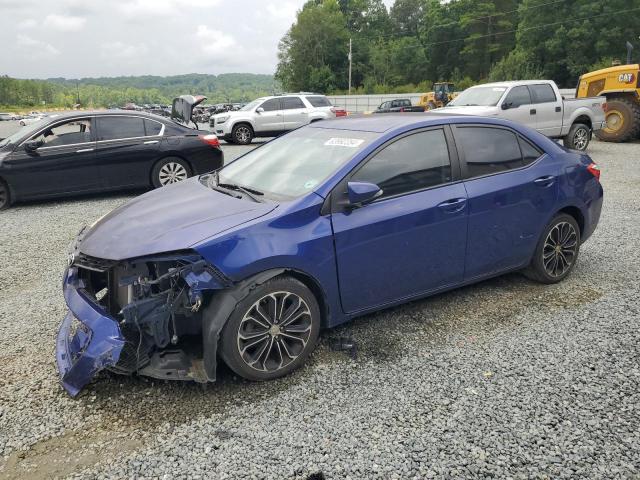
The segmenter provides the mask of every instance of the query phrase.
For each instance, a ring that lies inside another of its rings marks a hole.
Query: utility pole
[[[348,94],[351,95],[352,74],[352,40],[350,37],[349,46],[349,52],[348,56],[349,64],[349,73],[348,86],[349,84],[348,90]]]

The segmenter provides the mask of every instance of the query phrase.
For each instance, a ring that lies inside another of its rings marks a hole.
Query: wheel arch
[[[574,218],[578,224],[580,231],[581,237],[585,230],[585,217],[580,208],[576,206],[566,206],[561,209],[554,214],[554,217],[559,214],[566,214]]]
[[[593,126],[592,122],[591,117],[585,114],[581,114],[574,119],[572,125],[573,126],[577,124],[583,124],[587,125],[591,130]]]

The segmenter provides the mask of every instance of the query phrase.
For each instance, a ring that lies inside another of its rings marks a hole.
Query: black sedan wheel
[[[4,181],[0,180],[0,210],[6,209],[10,206],[11,202],[10,191],[7,184]]]
[[[580,246],[580,230],[576,220],[571,216],[564,213],[555,217],[545,230],[536,250],[531,264],[525,272],[529,277],[542,283],[550,284],[559,282],[568,276],[577,262]]]
[[[191,170],[185,161],[180,158],[174,157],[168,157],[158,162],[155,166],[152,173],[152,179],[153,185],[157,188],[185,180],[191,176]]]
[[[295,279],[286,277],[278,277],[258,287],[239,304],[225,326],[222,335],[221,354],[228,366],[237,374],[247,379],[260,381],[273,379],[285,375],[302,365],[314,348],[318,339],[320,324],[320,314],[317,302],[312,292],[303,284]]]

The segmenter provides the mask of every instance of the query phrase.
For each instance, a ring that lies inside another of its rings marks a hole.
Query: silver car
[[[307,124],[326,119],[336,118],[336,111],[326,96],[312,93],[300,93],[258,98],[237,111],[230,111],[211,116],[210,125],[216,135],[228,142],[245,145],[250,143],[256,137],[273,137]]]

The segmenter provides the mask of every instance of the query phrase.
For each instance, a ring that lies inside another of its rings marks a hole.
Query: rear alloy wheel
[[[537,247],[532,261],[525,274],[531,278],[542,283],[550,284],[559,282],[568,276],[577,262],[580,246],[580,230],[576,221],[571,215],[561,214],[554,218],[545,231]]]
[[[185,180],[192,175],[189,167],[184,160],[176,157],[171,157],[162,160],[155,165],[152,174],[153,185],[157,188],[179,182]]]
[[[260,381],[278,378],[301,366],[315,347],[319,335],[320,315],[318,304],[312,292],[302,283],[292,278],[278,277],[258,287],[239,304],[225,326],[222,335],[221,353],[228,366],[237,374],[247,379]]]
[[[580,151],[585,151],[590,143],[591,135],[591,130],[587,125],[578,123],[573,125],[567,135],[563,141],[564,146],[568,148]]]
[[[232,136],[235,143],[242,145],[246,145],[250,144],[252,140],[254,135],[253,131],[250,126],[245,124],[241,124],[235,126],[232,131]]]
[[[8,208],[11,204],[11,200],[10,191],[8,185],[4,181],[0,180],[0,210]]]

